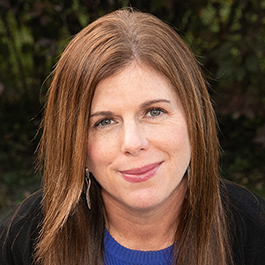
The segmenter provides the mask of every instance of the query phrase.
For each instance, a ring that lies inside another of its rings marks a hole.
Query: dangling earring
[[[89,195],[90,191],[91,183],[90,175],[88,169],[89,168],[85,168],[85,179],[87,187],[86,193],[86,197],[87,205],[89,209],[90,210],[91,210],[91,206],[90,193]]]
[[[187,172],[187,176],[188,180],[187,179],[188,183],[188,188],[190,185],[190,165],[189,165],[186,171]]]
[[[191,178],[190,173],[191,169],[190,168],[190,163],[186,170],[185,174],[187,178],[187,182],[186,186],[187,185],[186,187],[187,189],[185,193],[185,199],[189,200],[190,196],[190,180]]]

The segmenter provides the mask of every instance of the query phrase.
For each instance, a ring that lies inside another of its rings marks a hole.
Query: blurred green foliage
[[[89,23],[104,14],[125,6],[132,6],[142,11],[151,13],[172,25],[191,47],[200,62],[211,87],[210,91],[220,126],[220,141],[223,149],[221,163],[222,167],[221,174],[228,179],[238,182],[265,197],[265,77],[265,9],[265,0],[152,0],[148,1],[134,0],[38,0],[0,0],[0,124],[1,128],[0,153],[0,218],[17,203],[40,186],[40,177],[34,170],[35,151],[40,137],[37,131],[42,115],[42,107],[50,80],[46,78],[52,70],[64,48],[72,37]]]

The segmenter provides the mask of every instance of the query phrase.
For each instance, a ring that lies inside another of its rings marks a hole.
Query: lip
[[[159,168],[162,163],[163,162],[157,162],[150,164],[143,167],[133,169],[122,171],[120,171],[121,174],[124,179],[129,182],[134,183],[138,183],[146,181],[153,177]]]

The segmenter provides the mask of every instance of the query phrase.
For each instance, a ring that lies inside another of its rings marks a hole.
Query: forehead
[[[120,72],[103,80],[97,85],[94,96],[92,102],[92,110],[96,107],[100,107],[115,103],[121,105],[123,102],[132,103],[132,102],[140,104],[143,100],[151,100],[159,98],[163,98],[168,99],[177,98],[176,92],[168,78],[163,75],[152,68],[140,63],[133,62],[128,66]]]

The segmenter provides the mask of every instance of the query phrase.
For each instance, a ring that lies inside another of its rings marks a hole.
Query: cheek
[[[99,184],[103,187],[107,187],[109,185],[109,181],[110,179],[106,176],[109,176],[111,171],[111,165],[115,159],[116,155],[115,154],[115,148],[111,145],[107,143],[99,143],[98,141],[94,141],[90,143],[89,143],[88,147],[87,162],[87,167]]]
[[[87,166],[89,169],[94,175],[98,173],[97,171],[103,171],[105,167],[111,163],[112,160],[113,162],[113,158],[115,155],[115,149],[116,151],[115,145],[113,142],[108,140],[103,137],[100,140],[95,138],[90,140],[88,144],[87,162]]]
[[[190,143],[188,131],[186,125],[185,127],[185,123],[181,124],[176,123],[172,122],[164,128],[162,127],[157,130],[155,134],[156,136],[157,142],[159,142],[161,146],[164,146],[171,150],[184,149],[184,148],[188,149],[187,152],[190,148]]]
[[[103,151],[101,147],[94,144],[89,144],[88,149],[87,161],[87,165],[89,169],[93,174],[97,167],[102,166],[100,165],[104,164],[105,158],[106,153]]]
[[[169,133],[163,136],[164,141],[165,142],[160,145],[164,144],[170,156],[174,157],[173,158],[172,162],[176,161],[177,159],[177,163],[181,168],[183,167],[185,168],[189,164],[191,156],[191,148],[189,136],[187,129],[184,125],[180,127],[178,126],[173,128],[176,128],[167,132]]]

